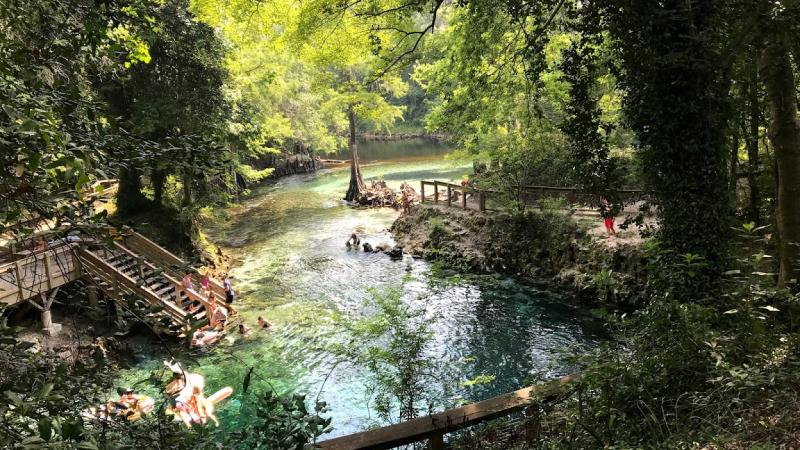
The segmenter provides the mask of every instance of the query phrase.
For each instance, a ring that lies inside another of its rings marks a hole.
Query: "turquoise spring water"
[[[250,392],[266,389],[302,392],[329,402],[335,430],[330,436],[347,434],[381,422],[369,406],[365,384],[371,375],[361,368],[337,363],[327,348],[342,336],[331,316],[336,311],[357,311],[369,296],[368,289],[402,289],[404,300],[423,305],[433,321],[434,341],[430,350],[432,357],[455,369],[452,379],[440,380],[457,391],[451,402],[480,400],[522,387],[530,381],[569,373],[572,369],[563,355],[563,350],[586,351],[605,338],[601,323],[566,295],[546,287],[524,284],[508,277],[468,275],[433,269],[429,263],[409,257],[395,261],[384,255],[345,251],[344,242],[353,231],[369,243],[393,242],[387,230],[399,212],[388,209],[353,209],[340,200],[350,179],[348,167],[326,169],[316,174],[286,177],[257,189],[245,200],[228,210],[229,220],[205,230],[211,240],[221,245],[233,258],[233,277],[238,294],[237,307],[253,330],[259,314],[276,323],[273,331],[255,331],[249,336],[230,335],[208,353],[190,354],[176,345],[172,348],[189,367],[207,377],[207,394],[230,384],[236,393],[218,412],[225,429],[234,429],[248,420],[249,403],[242,403],[241,383],[250,367],[255,367]],[[421,140],[397,142],[362,143],[360,150],[365,180],[381,177],[394,187],[406,180],[416,187],[420,179],[458,180],[472,169],[469,162],[447,159],[448,147]],[[162,346],[146,343],[137,349],[137,362],[122,372],[120,384],[136,384],[160,368],[166,353]],[[494,382],[466,388],[459,383],[479,375],[494,375]],[[140,382],[141,390],[157,392]]]

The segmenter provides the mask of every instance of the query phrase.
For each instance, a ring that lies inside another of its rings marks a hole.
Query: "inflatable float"
[[[129,421],[133,422],[139,419],[145,414],[152,412],[154,408],[154,398],[144,395],[134,395],[124,400],[116,401],[110,401],[104,405],[88,408],[81,415],[88,420],[103,421],[107,421],[113,418],[125,418]]]
[[[216,408],[216,404],[226,399],[232,395],[233,391],[232,387],[224,387],[208,397],[203,397],[201,392],[197,390],[188,398],[179,396],[176,400],[176,405],[168,407],[164,414],[176,416],[174,421],[178,422],[182,421],[188,428],[195,424],[205,424],[210,420],[217,425],[220,425],[214,413]]]

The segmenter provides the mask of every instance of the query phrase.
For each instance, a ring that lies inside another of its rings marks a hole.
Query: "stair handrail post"
[[[44,266],[45,272],[47,279],[47,285],[48,291],[52,290],[51,268],[50,266],[51,262],[51,251],[49,250],[44,253]]]
[[[433,185],[434,183],[434,204],[437,204],[439,200],[439,190],[438,181],[434,180]]]
[[[448,207],[452,206],[452,191],[451,184],[449,183],[447,183],[447,205]]]
[[[21,268],[19,260],[16,260],[14,266],[15,264],[15,271],[16,283],[18,288],[19,300],[20,302],[24,301],[23,285],[23,281],[21,277]]]
[[[461,190],[462,194],[462,207],[465,211],[467,208],[467,190],[466,186],[462,186]]]
[[[140,278],[144,283],[145,276],[144,278],[144,270],[142,261],[142,257],[141,256],[136,259],[137,267],[137,271]]]
[[[428,447],[432,450],[445,450],[444,439],[444,433],[440,433],[434,435],[430,437],[429,442],[430,446]]]
[[[420,182],[420,203],[424,203],[425,201],[425,182],[426,181],[422,180]]]

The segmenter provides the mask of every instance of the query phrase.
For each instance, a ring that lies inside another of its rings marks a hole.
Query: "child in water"
[[[260,316],[258,318],[258,324],[261,329],[269,329],[273,324],[267,320]]]

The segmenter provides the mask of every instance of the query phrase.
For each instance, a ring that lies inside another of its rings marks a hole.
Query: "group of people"
[[[258,329],[263,330],[270,329],[273,325],[271,322],[265,319],[261,316],[257,317]],[[244,335],[249,335],[251,331],[249,327],[248,327],[242,322],[239,326],[239,334]]]
[[[114,401],[109,401],[105,404],[97,407],[91,407],[84,411],[83,417],[92,420],[106,421],[114,417],[126,418],[129,421],[136,421],[144,414],[151,412],[154,408],[154,399],[148,396],[135,394],[133,389],[126,388],[118,390],[120,396],[118,400]]]
[[[210,287],[210,278],[208,273],[203,273],[200,284],[201,284],[199,293],[196,289],[193,283],[191,271],[186,271],[182,281],[182,286],[187,290],[207,298],[211,298],[212,294],[212,291]],[[233,304],[235,293],[232,286],[232,281],[226,272],[223,276],[223,288],[225,295],[225,300],[227,304]]]
[[[210,278],[208,273],[202,273],[199,293],[194,284],[191,271],[186,271],[181,283],[187,293],[186,297],[189,301],[188,312],[195,313],[205,309],[209,324],[195,331],[192,337],[192,347],[203,347],[213,344],[221,338],[225,326],[229,319],[230,311],[215,300],[213,291],[210,285]],[[223,280],[223,287],[225,294],[225,301],[227,305],[233,304],[234,294],[231,280],[228,275],[224,273]],[[189,292],[206,299],[205,304],[197,299],[192,300],[188,294]]]

